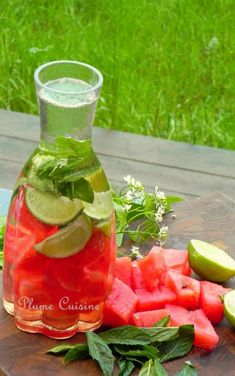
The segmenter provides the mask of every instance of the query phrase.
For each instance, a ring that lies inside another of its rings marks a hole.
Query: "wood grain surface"
[[[48,349],[58,344],[84,342],[85,338],[83,334],[78,334],[67,341],[58,341],[35,334],[28,334],[20,331],[15,327],[13,318],[5,313],[1,306],[0,311],[0,375],[9,376],[82,376],[86,375],[93,376],[103,375],[95,362],[88,360],[74,362],[65,366],[61,357],[55,357],[45,354]],[[194,238],[204,240],[219,245],[235,257],[235,202],[220,193],[213,193],[203,197],[185,201],[176,206],[176,220],[169,215],[166,221],[169,227],[169,238],[166,244],[167,247],[184,248],[190,239]],[[210,353],[194,348],[186,358],[167,363],[166,367],[170,376],[174,376],[187,358],[197,367],[199,376],[235,376],[235,331],[224,321],[216,329],[220,339],[219,343],[214,352]],[[227,286],[235,288],[235,282],[233,278]],[[144,252],[150,248],[151,244],[142,246]],[[132,375],[138,375],[137,369]],[[118,375],[117,368],[113,375]]]
[[[130,174],[139,178],[150,191],[157,185],[167,193],[179,194],[184,197],[190,198],[218,190],[235,199],[235,151],[231,151],[202,146],[192,145],[181,142],[177,142],[123,132],[94,127],[93,132],[94,148],[100,159],[111,182],[115,185],[120,186],[124,175]],[[0,109],[0,186],[4,188],[12,188],[18,174],[29,155],[35,147],[40,137],[39,117]]]

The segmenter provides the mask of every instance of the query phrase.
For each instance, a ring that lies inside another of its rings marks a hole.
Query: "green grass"
[[[0,3],[0,107],[37,114],[37,110],[33,80],[33,72],[37,66],[50,60],[63,59],[72,59],[87,62],[97,67],[103,74],[105,79],[95,123],[99,126],[171,139],[226,148],[235,149],[235,28],[234,24],[235,0],[46,0],[8,0]]]

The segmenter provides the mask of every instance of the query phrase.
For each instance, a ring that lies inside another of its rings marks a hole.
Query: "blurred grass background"
[[[50,60],[63,59],[72,59],[87,62],[97,67],[104,74],[104,82],[95,122],[98,126],[176,140],[231,149],[235,148],[235,0],[49,0],[9,0],[0,2],[0,107],[30,113],[37,113],[37,107],[33,79],[33,73],[37,66]]]

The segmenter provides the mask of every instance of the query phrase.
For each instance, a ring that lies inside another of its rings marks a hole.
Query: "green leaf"
[[[120,358],[118,364],[119,364],[119,368],[120,370],[118,376],[129,376],[132,372],[135,367],[134,363],[131,361],[124,358]]]
[[[47,351],[47,353],[52,354],[64,354],[66,353],[74,347],[76,345],[68,344],[62,344],[64,345],[60,345],[53,348]]]
[[[153,360],[151,359],[145,363],[144,364],[141,369],[138,376],[166,376],[168,375],[166,371],[157,359]]]
[[[88,345],[86,344],[78,344],[72,347],[67,353],[64,359],[64,363],[66,364],[70,362],[71,361],[80,359],[84,359],[88,357],[89,355]]]
[[[163,362],[182,357],[188,353],[191,349],[193,344],[194,338],[194,329],[193,325],[184,325],[180,327],[179,328],[179,334],[178,338],[175,339],[167,342],[163,342],[158,348],[160,352],[160,361]]]
[[[97,361],[99,365],[103,372],[104,376],[111,376],[113,371],[114,365],[114,357],[110,349],[107,344],[106,344],[102,338],[93,332],[88,331],[86,334],[88,343],[89,353],[92,358]]]
[[[184,199],[180,197],[174,196],[167,196],[166,198],[168,206],[169,205],[172,205],[170,204],[180,202],[184,201]]]
[[[156,373],[157,376],[168,376],[168,374],[164,368],[159,361],[160,360],[155,359],[154,361],[154,365]]]
[[[170,319],[170,315],[167,316],[161,319],[152,326],[156,327],[166,327],[169,323]]]
[[[171,341],[174,339],[179,337],[179,333],[180,329],[179,327],[153,327],[149,328],[142,328],[142,330],[146,332],[150,337],[151,338],[151,342],[160,342]]]
[[[156,347],[145,345],[146,346],[136,347],[135,348],[124,345],[115,345],[114,347],[115,351],[121,355],[125,356],[142,357],[153,358],[157,358],[159,353],[159,352]]]
[[[146,345],[150,343],[151,342],[151,338],[148,333],[147,333],[141,329],[133,326],[127,325],[125,326],[117,327],[98,334],[107,344],[113,344],[134,345]]]
[[[56,149],[55,153],[57,156],[60,155],[63,157],[67,156],[68,157],[75,157],[73,156],[80,157],[84,157],[91,153],[92,149],[91,141],[89,140],[78,140],[74,138],[65,137],[61,136],[62,137],[58,137],[55,139]]]
[[[2,268],[3,264],[3,253],[4,243],[4,239],[6,227],[6,217],[0,217],[0,269]]]
[[[197,376],[197,372],[195,368],[190,361],[186,361],[184,365],[180,371],[175,375],[177,376]]]
[[[94,200],[94,193],[89,182],[83,178],[73,183],[70,183],[66,184],[62,190],[62,194],[70,198],[71,200],[75,198],[80,199],[85,202],[92,203]]]

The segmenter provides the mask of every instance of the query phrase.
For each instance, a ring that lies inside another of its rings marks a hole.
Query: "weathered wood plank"
[[[130,174],[137,177],[147,186],[152,188],[157,184],[161,189],[179,194],[188,195],[199,195],[218,190],[228,195],[232,198],[235,198],[235,179],[213,175],[208,176],[207,174],[193,171],[183,170],[180,171],[172,167],[152,164],[104,155],[99,155],[100,159],[109,178],[121,182],[126,174]],[[0,160],[2,161],[1,174],[7,179],[7,183],[15,181],[16,177],[15,172],[19,173],[19,162],[23,165],[34,149],[37,143],[33,141],[28,141],[0,136]],[[17,163],[13,170],[11,165],[11,171],[7,171],[9,165],[4,162],[6,160]]]
[[[182,142],[176,142],[139,135],[103,129],[94,127],[94,145],[97,153],[111,155],[118,157],[162,165],[174,167],[178,169],[185,169],[208,173],[208,174],[226,176],[235,178],[235,170],[233,167],[235,164],[235,151],[231,151],[213,148],[187,144]],[[35,141],[39,140],[39,118],[35,116],[12,112],[10,111],[0,110],[0,135],[10,136]]]

